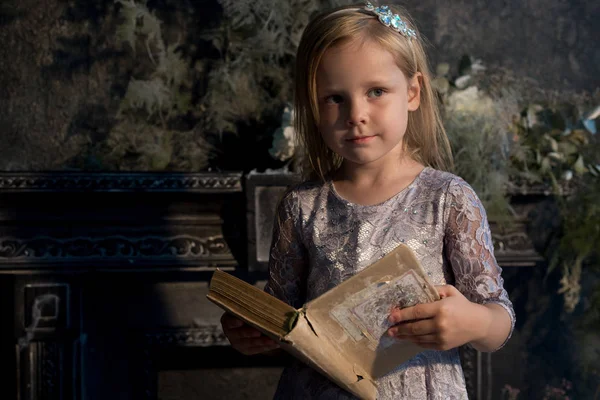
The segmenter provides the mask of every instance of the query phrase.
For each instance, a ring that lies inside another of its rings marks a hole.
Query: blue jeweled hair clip
[[[412,29],[408,28],[407,24],[401,19],[399,15],[393,14],[389,7],[390,6],[383,6],[375,7],[371,2],[367,1],[365,6],[365,10],[369,11],[375,14],[378,18],[380,22],[389,27],[393,29],[409,39],[416,38],[416,32]]]

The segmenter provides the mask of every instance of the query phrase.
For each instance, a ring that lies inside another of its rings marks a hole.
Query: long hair
[[[316,80],[317,69],[326,50],[343,42],[358,40],[371,40],[392,54],[397,64],[407,79],[413,78],[419,71],[422,75],[420,81],[421,90],[419,109],[409,112],[407,128],[403,141],[406,152],[415,160],[427,166],[443,170],[449,170],[453,168],[451,148],[442,122],[437,97],[431,85],[431,76],[424,47],[424,42],[409,14],[402,8],[395,6],[389,8],[398,15],[418,34],[416,38],[409,39],[381,23],[375,15],[365,11],[359,6],[347,6],[336,8],[320,14],[311,20],[304,31],[297,52],[295,74],[294,126],[297,133],[298,144],[304,150],[302,170],[305,179],[323,179],[341,165],[342,158],[327,147],[318,129],[319,117]]]

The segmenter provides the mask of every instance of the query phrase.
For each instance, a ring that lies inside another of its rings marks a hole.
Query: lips
[[[367,143],[372,140],[376,136],[359,136],[357,137],[353,137],[346,140],[347,141],[354,144],[362,144]]]

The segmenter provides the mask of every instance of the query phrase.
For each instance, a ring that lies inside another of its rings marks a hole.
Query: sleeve
[[[307,251],[303,243],[299,223],[300,214],[297,195],[293,192],[288,192],[282,199],[277,208],[274,222],[269,261],[269,276],[265,291],[296,308],[302,307],[306,299],[306,285],[308,269]]]
[[[504,308],[510,316],[511,322],[510,332],[505,341],[497,350],[503,347],[512,335],[516,320],[513,306],[503,285],[502,272],[495,258],[491,233],[485,210],[480,200],[470,185],[460,178],[454,178],[449,185],[444,209],[445,231],[444,248],[445,256],[452,268],[454,275],[456,288],[470,301],[481,304],[494,303],[498,304]]]

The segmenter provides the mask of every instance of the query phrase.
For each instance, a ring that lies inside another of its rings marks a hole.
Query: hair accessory
[[[368,11],[374,13],[378,18],[380,22],[389,27],[390,27],[404,36],[410,39],[412,38],[416,38],[416,32],[412,29],[408,28],[407,24],[402,20],[398,14],[393,14],[389,7],[385,5],[383,6],[375,7],[371,2],[367,1],[364,8]]]

